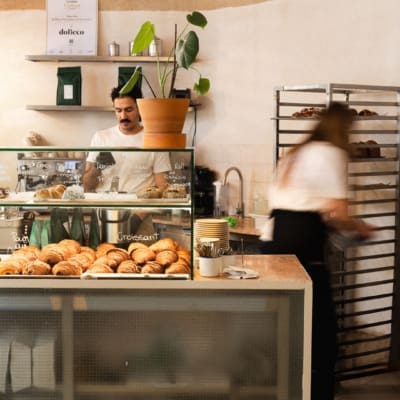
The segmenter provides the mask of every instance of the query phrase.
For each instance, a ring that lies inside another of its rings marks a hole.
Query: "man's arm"
[[[154,174],[154,178],[156,186],[160,189],[161,193],[165,189],[167,185],[167,181],[165,176],[165,172],[160,172],[162,173],[156,173]]]
[[[101,172],[100,170],[96,168],[96,163],[86,161],[85,166],[85,171],[82,179],[83,181],[84,191],[87,192],[95,192],[96,189],[99,182],[99,177],[101,176]]]

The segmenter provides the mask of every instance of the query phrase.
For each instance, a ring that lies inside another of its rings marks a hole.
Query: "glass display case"
[[[0,276],[16,275],[33,278],[38,275],[85,277],[95,277],[99,274],[109,274],[112,279],[124,274],[123,278],[190,278],[192,274],[191,237],[193,222],[192,195],[193,149],[163,151],[147,149],[117,148],[76,148],[30,147],[26,148],[0,148],[0,173]],[[165,229],[165,225],[171,225],[173,229]],[[119,268],[122,261],[126,261],[123,268]],[[173,232],[173,237],[168,237],[168,232]],[[86,262],[82,254],[88,255]]]
[[[237,256],[246,265],[259,271],[260,279],[201,278],[192,267],[193,197],[193,149],[164,151],[111,148],[104,149],[0,148],[1,207],[0,280],[0,400],[104,400],[143,399],[230,400],[243,399],[310,400],[311,282],[294,256]],[[153,187],[152,177],[135,189],[129,186],[131,176],[144,174],[149,162],[164,184],[161,192]],[[82,190],[89,156],[97,168],[95,191]],[[113,167],[125,161],[122,173]],[[158,157],[164,158],[157,165],[154,160]]]

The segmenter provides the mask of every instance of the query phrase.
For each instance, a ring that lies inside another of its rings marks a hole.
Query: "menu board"
[[[47,0],[47,54],[72,55],[97,55],[98,5],[98,0]]]

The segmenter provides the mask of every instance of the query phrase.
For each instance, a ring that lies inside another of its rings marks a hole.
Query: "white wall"
[[[363,0],[273,0],[255,5],[206,12],[210,24],[201,34],[201,62],[198,66],[206,76],[211,77],[212,89],[209,95],[201,100],[197,144],[197,161],[217,170],[221,174],[231,165],[237,165],[244,173],[247,211],[251,211],[250,200],[257,192],[265,192],[272,170],[273,127],[270,119],[273,111],[272,88],[281,84],[301,84],[325,82],[345,82],[379,84],[399,84],[400,58],[398,47],[400,32],[400,3],[396,0]],[[0,144],[19,145],[30,130],[39,131],[53,145],[83,145],[88,143],[93,132],[114,123],[114,115],[105,113],[37,112],[24,110],[25,104],[55,104],[57,63],[32,63],[24,60],[24,55],[45,53],[46,36],[46,11],[28,11],[0,11],[0,29],[2,62],[0,66]],[[99,18],[99,54],[106,54],[107,43],[115,40],[121,44],[121,54],[127,53],[127,43],[144,20],[151,19],[156,23],[160,35],[166,42],[170,36],[173,22],[183,25],[185,12],[101,12]],[[83,65],[83,104],[100,105],[108,104],[108,91],[115,84],[118,64],[88,64]],[[189,116],[187,129],[191,130],[192,122]],[[181,87],[191,84],[183,79]]]

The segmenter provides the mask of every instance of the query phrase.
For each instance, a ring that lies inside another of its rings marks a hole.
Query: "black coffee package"
[[[81,71],[81,67],[79,66],[77,67],[59,67],[57,71],[58,83],[57,90],[57,94],[56,105],[81,105],[81,88],[82,84]]]
[[[140,72],[141,71],[141,67],[119,67],[118,70],[118,86],[121,87],[126,84],[137,68]],[[139,79],[135,85],[132,91],[135,98],[143,98],[141,86],[142,88],[142,75],[140,75]]]

